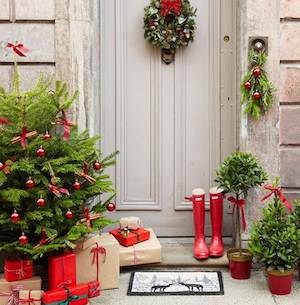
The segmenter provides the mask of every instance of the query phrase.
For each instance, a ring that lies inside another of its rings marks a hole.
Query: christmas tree
[[[25,92],[20,92],[20,80],[15,63],[14,78],[10,93],[0,88],[0,251],[9,257],[27,255],[35,259],[41,257],[45,254],[52,251],[75,248],[74,241],[80,239],[90,232],[99,230],[112,222],[104,216],[105,210],[114,210],[114,204],[110,202],[115,194],[114,187],[105,172],[106,168],[114,164],[116,152],[104,158],[97,146],[100,137],[90,137],[88,131],[79,132],[77,128],[67,117],[68,110],[78,94],[69,95],[66,84],[58,81],[54,84],[49,80],[41,77],[32,89]],[[103,197],[108,198],[101,201]]]

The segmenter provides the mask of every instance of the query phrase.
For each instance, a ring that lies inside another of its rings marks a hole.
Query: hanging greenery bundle
[[[241,86],[241,90],[242,96],[241,104],[245,104],[245,108],[244,112],[246,115],[250,115],[254,118],[257,119],[271,107],[273,103],[273,94],[275,89],[274,86],[268,79],[266,71],[264,70],[264,66],[266,62],[267,56],[265,52],[258,52],[251,50],[248,55],[249,65],[249,70],[243,78]]]

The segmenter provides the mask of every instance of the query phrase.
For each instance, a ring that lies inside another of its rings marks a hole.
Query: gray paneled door
[[[191,0],[192,5],[198,8],[197,19],[198,28],[195,41],[187,49],[177,51],[175,63],[167,65],[160,61],[160,52],[143,39],[143,18],[144,8],[150,0],[101,0],[101,112],[98,118],[101,120],[102,148],[105,153],[116,149],[120,151],[115,170],[111,171],[118,192],[116,217],[131,215],[140,216],[145,226],[150,226],[161,236],[189,236],[193,235],[191,204],[183,200],[184,196],[191,193],[193,188],[201,187],[208,191],[213,182],[215,169],[225,155],[235,149],[236,143],[235,113],[236,109],[234,98],[235,86],[235,58],[234,49],[235,9],[234,0]],[[231,235],[231,216],[227,212],[226,203],[224,231],[225,235]],[[207,217],[207,233],[210,233],[209,217]]]

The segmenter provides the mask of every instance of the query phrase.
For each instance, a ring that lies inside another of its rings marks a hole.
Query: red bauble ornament
[[[102,168],[102,164],[100,162],[96,161],[95,163],[94,161],[93,168],[96,170],[100,170]]]
[[[19,241],[21,245],[25,245],[28,244],[28,238],[25,234],[24,231],[20,237],[19,236]]]
[[[41,146],[36,152],[36,155],[39,157],[43,157],[47,154],[46,153],[45,149]]]
[[[76,190],[80,190],[81,188],[81,183],[77,181],[76,180],[73,184],[73,188]]]
[[[39,198],[36,202],[39,207],[41,207],[45,206],[46,202],[46,200],[42,198]]]
[[[259,67],[257,67],[253,69],[253,74],[255,78],[256,78],[260,77],[261,73],[261,71]]]
[[[10,218],[13,223],[17,223],[20,219],[20,215],[18,214],[16,210],[15,209],[13,213],[10,217]]]
[[[258,91],[257,91],[253,93],[253,98],[257,101],[261,99],[261,93]]]
[[[111,212],[114,211],[115,211],[116,207],[115,203],[111,203],[111,202],[107,204],[106,207],[107,211]]]
[[[32,189],[35,185],[34,179],[33,181],[30,177],[26,182],[26,188],[28,189]]]
[[[4,167],[4,165],[1,161],[0,163],[0,169],[1,171]]]
[[[68,219],[72,219],[73,218],[73,214],[72,211],[68,210],[65,214],[65,217]]]
[[[246,81],[244,84],[245,89],[250,90],[251,88],[251,82],[250,81]]]
[[[46,132],[43,137],[44,140],[46,141],[51,139],[52,138],[51,134],[50,134],[47,132]]]

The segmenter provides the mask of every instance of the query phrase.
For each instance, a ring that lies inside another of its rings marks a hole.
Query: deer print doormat
[[[132,272],[127,295],[205,295],[223,295],[224,292],[222,276],[221,272],[217,271],[193,272],[195,271],[160,271],[158,272],[147,271],[143,272]]]

